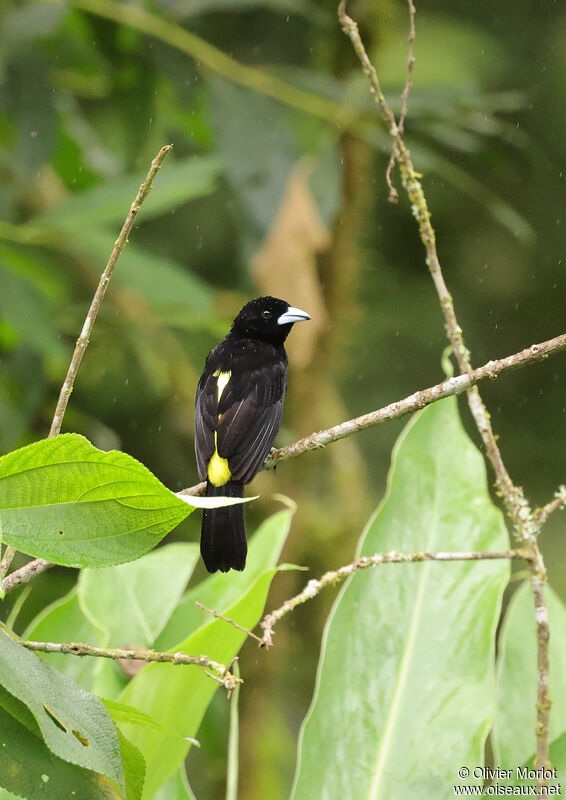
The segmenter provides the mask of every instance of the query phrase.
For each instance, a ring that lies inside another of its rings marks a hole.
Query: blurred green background
[[[312,322],[293,331],[289,341],[290,381],[280,444],[390,402],[442,379],[443,322],[407,201],[389,205],[384,177],[388,142],[349,44],[337,24],[334,4],[305,0],[141,0],[127,5],[108,0],[77,0],[64,4],[4,1],[0,19],[0,453],[46,436],[73,346],[96,284],[137,187],[161,144],[174,144],[119,263],[77,380],[63,428],[83,433],[101,449],[120,448],[142,460],[174,491],[197,482],[192,438],[194,390],[206,355],[248,298],[271,292],[312,313]],[[415,75],[406,130],[416,168],[422,170],[445,273],[476,366],[565,331],[563,242],[566,105],[564,98],[566,9],[554,2],[451,3],[433,0],[418,8]],[[309,567],[311,576],[350,560],[363,525],[383,495],[391,448],[402,421],[359,435],[258,476],[253,487],[262,497],[247,510],[249,532],[280,504],[273,493],[284,493],[299,504],[284,560]],[[328,592],[281,623],[275,648],[266,655],[249,642],[242,653],[241,798],[286,798],[292,780],[297,732],[312,693],[320,633],[333,596]],[[482,388],[510,473],[535,504],[546,502],[566,475],[564,355],[508,376]],[[406,73],[407,8],[402,1],[364,0],[350,4],[395,110]],[[223,792],[228,713],[226,699],[218,694],[202,727],[202,750],[191,749],[188,774],[198,797],[217,797]],[[57,570],[36,581],[20,617],[21,627],[76,580],[73,571]],[[543,546],[553,586],[565,600],[563,522],[558,515],[545,529]],[[277,578],[267,606],[274,606],[304,585],[305,573],[288,571]],[[172,537],[196,541],[201,520],[194,514]],[[465,401],[461,413],[475,440]]]

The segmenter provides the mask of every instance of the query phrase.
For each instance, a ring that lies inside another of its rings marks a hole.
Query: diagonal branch
[[[87,346],[103,299],[117,262],[128,241],[129,235],[141,206],[151,190],[154,179],[168,153],[172,150],[173,144],[163,146],[153,160],[146,177],[140,186],[123,225],[98,284],[80,334],[77,340],[65,379],[61,388],[56,408],[48,437],[59,435],[70,396],[73,390],[75,379]],[[49,569],[53,565],[42,559],[36,559],[14,573],[9,578],[5,578],[16,552],[14,548],[7,546],[0,564],[0,597],[4,596],[7,591],[15,585],[26,583],[33,577]],[[19,572],[19,576],[14,583],[14,578]]]
[[[415,20],[416,10],[413,0],[407,0],[409,12],[408,60],[407,65],[407,72],[405,84],[401,96],[401,108],[399,120],[397,127],[400,134],[404,134],[404,125],[408,110],[408,100],[412,85],[412,77],[415,61],[414,50],[415,32]],[[395,155],[392,151],[385,173],[387,185],[389,190],[389,201],[393,203],[398,203],[398,193],[391,180],[391,175],[395,162]]]
[[[393,551],[366,556],[362,556],[350,563],[325,573],[318,579],[310,579],[302,592],[287,600],[278,608],[266,614],[260,623],[263,633],[261,638],[232,619],[198,602],[195,603],[203,610],[241,631],[258,642],[260,648],[268,648],[273,646],[274,625],[298,606],[314,598],[326,587],[336,585],[361,570],[389,564],[418,563],[428,561],[446,562],[500,560],[521,558],[528,561],[531,552],[523,548],[499,551],[421,551],[405,553]]]
[[[524,367],[545,359],[566,349],[566,333],[551,339],[531,346],[519,352],[501,359],[491,360],[484,365],[470,372],[453,377],[426,389],[420,390],[400,400],[356,418],[344,422],[330,428],[312,434],[272,453],[264,465],[266,469],[274,468],[283,462],[307,452],[320,449],[334,442],[369,428],[409,415],[445,397],[462,393],[478,382],[499,377],[503,373]],[[26,583],[54,565],[42,559],[35,559],[9,575],[2,581],[2,589],[7,593]],[[184,495],[201,495],[204,491],[206,483],[200,483],[179,492]],[[539,524],[543,523],[551,512],[560,505],[557,500],[553,500],[545,514],[541,514]]]
[[[360,557],[355,561],[336,570],[328,571],[318,579],[313,579],[308,582],[304,590],[290,599],[286,600],[279,608],[265,615],[260,625],[263,630],[263,636],[260,642],[260,647],[268,648],[272,646],[273,628],[278,621],[296,608],[319,594],[322,589],[338,584],[358,571],[387,564],[414,563],[426,561],[472,561],[502,559],[528,558],[529,554],[525,550],[514,549],[502,551],[433,552],[427,551],[408,553],[391,552]]]
[[[530,548],[529,570],[535,605],[537,636],[537,711],[535,768],[542,770],[549,766],[549,722],[551,702],[549,692],[549,640],[548,611],[544,595],[547,578],[543,557],[538,547],[537,538],[542,523],[534,514],[520,487],[514,484],[504,464],[490,420],[477,388],[473,386],[468,392],[468,404],[496,476],[496,482],[518,537],[524,545]],[[365,50],[356,22],[346,14],[346,0],[339,0],[338,16],[344,32],[350,40],[370,83],[370,87],[393,141],[393,155],[399,167],[403,186],[411,203],[412,212],[418,223],[420,237],[426,252],[426,262],[436,289],[445,320],[445,327],[461,372],[468,373],[472,371],[469,351],[465,345],[461,329],[456,316],[452,299],[443,277],[436,246],[436,239],[427,202],[420,180],[421,176],[414,168],[410,153],[403,140],[401,131],[395,122],[395,118],[385,98],[376,72]],[[542,798],[546,779],[540,778],[537,788],[538,796]]]
[[[99,310],[117,262],[125,246],[137,215],[142,204],[151,190],[154,179],[168,153],[172,150],[173,145],[164,145],[153,160],[146,178],[140,186],[123,225],[101,277],[82,328],[81,334],[77,340],[65,380],[62,386],[48,437],[57,436],[60,432],[62,423],[69,399],[73,390],[74,382],[90,337]]]
[[[106,658],[116,660],[129,660],[142,661],[148,663],[169,663],[175,665],[196,665],[205,670],[207,675],[227,689],[229,696],[238,684],[243,682],[241,678],[235,676],[226,665],[212,660],[206,655],[193,656],[180,652],[171,653],[140,649],[102,648],[83,643],[66,643],[19,640],[21,645],[29,650],[38,652],[66,654],[81,657],[89,656]]]
[[[562,510],[566,507],[566,486],[560,485],[556,491],[553,499],[543,506],[534,512],[534,517],[538,526],[542,526],[546,522],[550,515],[557,511]]]
[[[519,352],[501,359],[492,360],[472,371],[453,377],[426,389],[421,390],[381,408],[321,431],[315,432],[287,446],[276,450],[270,455],[265,464],[266,469],[274,468],[285,461],[312,450],[316,450],[366,429],[409,415],[445,397],[461,394],[479,382],[490,379],[495,379],[504,373],[538,362],[566,349],[566,333],[552,339],[535,344]],[[205,483],[200,483],[182,491],[181,494],[198,495],[205,491]]]

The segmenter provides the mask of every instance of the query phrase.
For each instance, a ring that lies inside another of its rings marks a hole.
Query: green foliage
[[[295,799],[315,797],[419,798],[443,796],[462,764],[483,764],[483,745],[495,713],[494,670],[494,637],[503,591],[510,571],[507,562],[421,563],[384,567],[355,574],[341,592],[326,624],[314,699],[302,731],[294,794]],[[488,498],[484,460],[463,431],[454,398],[447,398],[424,410],[407,426],[396,446],[385,499],[370,522],[360,543],[359,555],[390,551],[502,549],[509,545],[501,515]]]
[[[190,514],[194,507],[212,507],[217,504],[214,498],[191,498],[186,502],[166,488],[148,469],[127,454],[115,451],[105,452],[96,449],[83,437],[76,434],[65,434],[54,438],[40,441],[4,456],[0,463],[0,531],[3,541],[25,553],[47,559],[54,563],[79,567],[111,565],[134,559],[156,546],[164,536]]]
[[[149,664],[129,683],[120,696],[120,701],[139,709],[182,737],[194,737],[215,690],[214,683],[202,671],[195,669],[183,669],[167,664]],[[259,530],[252,540],[248,558],[253,568],[238,575],[238,588],[234,599],[232,573],[215,575],[208,578],[195,594],[199,599],[208,597],[207,583],[215,581],[214,608],[248,629],[255,627],[262,613],[279,554],[289,529],[291,512],[287,511],[279,514]],[[153,794],[175,771],[182,763],[190,746],[188,741],[164,739],[161,733],[148,727],[128,725],[123,726],[126,734],[140,749],[146,759],[147,775],[143,798],[152,798]],[[203,618],[201,613],[201,621],[195,628],[193,619],[188,619],[183,640],[175,642],[173,646],[158,644],[174,651],[178,650],[195,654],[205,653],[214,660],[228,664],[238,652],[246,638],[244,633],[218,619]],[[162,638],[171,636],[166,627]],[[179,633],[178,620],[174,632]]]
[[[0,630],[0,685],[31,711],[47,747],[59,758],[107,777],[120,789],[124,787],[124,776],[116,730],[103,704],[98,698],[88,694],[23,647],[4,630]]]
[[[66,596],[55,601],[40,612],[37,617],[33,620],[24,633],[25,638],[38,641],[51,641],[62,642],[71,640],[81,642],[93,643],[98,641],[100,632],[84,614],[79,603],[76,585]],[[97,668],[97,663],[94,659],[82,658],[70,658],[60,654],[41,654],[39,656],[83,687],[90,690],[93,684],[93,674]]]
[[[124,209],[128,209],[146,175],[146,170],[135,175],[131,175],[110,181],[76,197],[71,197],[36,218],[34,225],[35,230],[58,230],[73,234],[79,228],[88,224],[89,229],[98,229],[122,224],[125,216]],[[146,220],[161,216],[169,210],[194,198],[206,196],[217,188],[217,181],[221,171],[221,164],[219,158],[193,158],[176,162],[174,169],[163,171],[143,206],[143,215]]]
[[[261,615],[280,552],[289,531],[292,512],[285,510],[268,519],[251,540],[246,572],[233,575],[215,574],[180,596],[195,565],[198,550],[192,544],[172,543],[127,564],[82,572],[77,587],[40,614],[25,633],[30,638],[51,641],[97,641],[100,645],[155,647],[199,655],[203,652],[222,663],[229,663],[239,650],[246,635],[220,620],[212,620],[194,605],[197,598],[236,619],[245,627],[254,627]],[[89,664],[89,659],[70,658],[57,654],[41,654],[41,659],[13,643],[29,659],[60,678],[52,683],[55,696],[63,690],[61,681],[70,682],[47,664],[52,664],[89,690],[107,697],[119,697],[119,702],[106,699],[105,704],[118,729],[119,744],[124,773],[127,800],[139,799],[145,782],[144,797],[150,798],[166,781],[169,787],[163,795],[167,800],[190,797],[188,785],[179,770],[216,688],[214,682],[199,669],[160,664],[147,665],[129,684],[115,663],[102,659]],[[49,705],[57,719],[67,720],[67,705],[57,705],[55,697],[49,696]],[[27,672],[16,665],[27,684]],[[68,703],[74,702],[73,692],[67,692]],[[77,689],[94,702],[99,700]],[[14,715],[13,703],[8,710]]]
[[[329,321],[309,368],[291,377],[285,436],[330,424],[435,382],[443,335],[416,236],[406,213],[387,204],[383,174],[390,146],[362,74],[335,19],[335,8],[306,0],[205,0],[126,4],[114,2],[24,3],[8,0],[0,13],[0,452],[7,452],[44,436],[92,293],[143,173],[160,146],[171,141],[175,146],[144,205],[105,298],[65,421],[103,450],[116,448],[133,454],[176,490],[196,481],[190,423],[194,389],[205,353],[224,332],[243,301],[259,291],[248,263],[274,222],[289,177],[298,162],[307,169],[320,214],[334,237],[316,264]],[[416,168],[422,171],[455,301],[478,362],[523,346],[559,332],[563,323],[563,229],[558,211],[563,203],[564,115],[562,106],[564,7],[557,3],[538,16],[525,4],[501,3],[496,21],[491,3],[429,5],[417,14],[416,66],[406,129]],[[56,569],[34,587],[20,619],[43,609],[26,631],[29,638],[174,648],[211,626],[211,646],[229,631],[194,606],[195,598],[228,614],[258,598],[253,590],[277,561],[252,545],[245,574],[213,576],[181,593],[194,565],[195,548],[177,544],[146,554],[190,509],[135,462],[133,483],[160,508],[125,506],[115,483],[99,501],[72,492],[97,471],[124,481],[125,455],[84,468],[64,464],[12,476],[19,499],[5,508],[5,479],[0,477],[0,523],[19,549],[68,564],[104,565],[83,573],[70,593],[68,572]],[[301,509],[289,555],[318,574],[350,559],[360,526],[376,500],[396,432],[393,425],[343,445],[346,458],[317,453],[315,464],[277,470],[277,487],[297,497]],[[323,621],[315,602],[298,613],[269,656],[261,686],[242,689],[242,762],[285,796],[279,766],[289,776],[294,768],[279,740],[292,741],[310,689],[309,661]],[[383,646],[371,659],[378,675],[392,663],[397,640],[377,612],[397,620],[421,587],[424,616],[415,635],[415,655],[439,670],[415,689],[413,661],[407,663],[407,689],[399,695],[399,720],[405,720],[407,697],[417,696],[417,709],[443,674],[438,653],[429,653],[417,633],[430,631],[429,588],[434,577],[440,603],[457,607],[473,575],[488,575],[461,616],[473,631],[486,616],[497,565],[432,564],[381,568],[370,575],[380,595],[359,647]],[[536,499],[549,497],[565,464],[560,376],[551,362],[486,388],[487,405],[496,416],[510,470]],[[58,758],[49,750],[25,705],[5,693],[0,699],[0,797],[116,797],[108,779]],[[534,747],[534,640],[526,590],[521,590],[503,627],[494,745],[508,758],[531,758]],[[359,3],[354,10],[396,112],[407,63],[407,13],[404,4]],[[198,721],[180,731],[115,699],[109,716],[132,737],[118,736],[128,798],[140,797],[143,757],[133,741],[162,737],[163,750],[188,747],[183,737]],[[115,662],[50,654],[37,657],[91,692],[118,698],[129,680]],[[564,764],[562,613],[551,594],[553,761]],[[475,678],[486,659],[487,622],[481,637],[462,645],[462,675]],[[157,800],[190,798],[183,766],[158,788]],[[562,591],[563,537],[557,526],[555,544],[547,538],[551,578]],[[286,511],[264,523],[261,541],[282,544]],[[444,609],[447,654],[462,634],[462,623]],[[410,525],[412,536],[380,539],[379,547],[426,546]],[[148,745],[150,786],[161,782],[159,754]],[[196,668],[175,667],[163,673],[184,680],[205,681]],[[357,576],[347,589],[373,598],[369,574]],[[300,294],[301,273],[291,258],[284,284]],[[479,719],[491,695],[487,689],[469,738],[480,748]],[[156,665],[148,674],[165,697],[169,688]],[[205,757],[220,751],[226,733],[220,725]],[[354,686],[348,662],[344,673],[363,706],[365,685]],[[438,711],[446,730],[464,731],[446,717],[448,704]],[[265,507],[254,504],[248,515],[252,529]],[[177,536],[195,536],[192,517]],[[461,592],[448,579],[463,574]],[[398,763],[400,750],[394,738],[390,751]],[[278,728],[270,715],[277,702]],[[61,488],[63,500],[48,503]]]
[[[11,800],[16,797],[24,797],[30,800],[58,800],[69,797],[79,797],[83,800],[115,800],[116,794],[115,789],[99,775],[69,763],[55,756],[45,745],[41,739],[0,707],[0,785],[6,788],[0,790],[0,800]]]

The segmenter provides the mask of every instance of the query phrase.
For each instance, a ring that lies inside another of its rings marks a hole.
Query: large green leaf
[[[339,595],[326,625],[314,699],[302,730],[293,798],[309,798],[433,799],[445,796],[461,765],[483,763],[483,745],[494,715],[494,634],[509,568],[507,561],[441,563],[429,562],[376,568],[354,575]],[[361,556],[382,551],[459,550],[507,548],[508,538],[500,513],[491,503],[487,489],[484,461],[461,427],[455,397],[434,404],[415,417],[405,429],[396,446],[385,499],[369,523],[360,543]]]
[[[528,760],[535,749],[536,704],[537,686],[537,653],[534,600],[529,586],[526,582],[515,593],[510,603],[501,629],[497,676],[497,710],[492,737],[493,746],[497,764],[503,768],[514,769]],[[566,732],[566,608],[554,591],[548,586],[545,591],[551,632],[550,643],[550,693],[552,701],[552,709],[550,717],[550,737],[553,741]]]
[[[101,631],[100,644],[106,647],[152,647],[156,638],[169,619],[185,588],[187,582],[199,557],[197,544],[173,543],[160,548],[130,563],[98,570],[84,570],[79,577],[79,600],[82,611]],[[128,681],[115,662],[100,658],[94,668],[92,690],[106,698],[116,698]],[[117,596],[122,600],[116,605]]]
[[[128,684],[119,701],[140,710],[182,737],[194,737],[217,686],[203,671],[197,668],[178,667],[167,664],[149,664]],[[251,540],[249,558],[253,563],[262,560],[261,573],[245,570],[241,575],[225,574],[218,583],[219,603],[211,602],[212,607],[224,608],[221,598],[222,592],[236,577],[240,580],[240,589],[237,599],[225,607],[226,614],[247,628],[253,628],[261,616],[272,578],[276,571],[275,566],[289,526],[290,512],[278,514],[278,531],[269,530],[272,535],[256,536]],[[146,760],[147,772],[144,799],[152,798],[154,793],[182,764],[190,745],[185,741],[174,742],[148,727],[125,725],[124,730],[129,739],[140,749]],[[195,655],[205,654],[217,661],[228,664],[238,652],[246,637],[243,633],[221,620],[209,618],[173,649]]]
[[[199,557],[197,544],[181,543],[172,543],[156,550],[131,563],[95,570],[84,570],[80,575],[78,587],[80,604],[88,616],[104,634],[104,646],[122,646],[126,643],[141,647],[151,646],[169,619],[182,594]]]
[[[25,639],[62,642],[75,641],[93,643],[106,647],[152,647],[157,636],[168,621],[198,560],[198,545],[186,543],[173,543],[164,546],[128,564],[81,572],[78,586],[43,610],[33,621],[25,632]],[[126,681],[115,662],[106,659],[74,658],[54,653],[46,654],[40,653],[41,657],[88,690],[105,697],[114,697],[123,689]]]
[[[78,434],[65,434],[54,438],[40,441],[4,456],[0,461],[0,533],[3,541],[25,553],[67,566],[90,567],[108,566],[135,559],[151,549],[197,507],[209,507],[220,504],[213,498],[190,497],[183,500],[169,490],[143,465],[127,454],[118,451],[102,452]]]
[[[167,780],[154,795],[154,800],[196,800],[195,796],[188,782],[185,771],[184,766],[180,766],[182,767]]]
[[[118,737],[123,768],[126,792],[126,800],[141,800],[143,790],[145,774],[145,761],[139,749],[130,742],[118,728]]]
[[[24,638],[32,641],[83,642],[98,644],[101,640],[101,632],[84,614],[79,605],[76,585],[67,595],[55,601],[40,612],[24,633]],[[93,687],[93,675],[98,661],[93,658],[81,658],[55,653],[37,653],[41,658],[90,692]]]
[[[0,708],[0,787],[0,800],[13,800],[24,797],[28,800],[61,800],[68,798],[74,798],[82,800],[115,800],[123,795],[117,793],[115,786],[105,777],[69,763],[57,757],[46,747],[44,742],[2,708]]]
[[[113,280],[113,284],[135,292],[142,296],[163,322],[176,324],[182,317],[181,308],[188,322],[199,316],[203,326],[208,323],[204,313],[209,314],[214,318],[212,307],[213,294],[205,283],[186,268],[182,268],[177,262],[160,253],[149,252],[132,242],[122,253],[120,259],[120,268],[116,270]],[[69,251],[81,257],[87,257],[97,268],[106,261],[113,248],[115,237],[111,232],[104,229],[89,229],[77,240],[72,239],[67,243]]]
[[[210,616],[195,605],[196,600],[208,607],[223,613],[247,590],[253,580],[259,578],[264,571],[266,563],[275,564],[288,534],[293,514],[291,510],[285,509],[274,514],[262,523],[253,537],[247,559],[246,568],[244,572],[215,573],[187,591],[173,612],[170,619],[155,642],[156,649],[163,650],[173,648],[195,630],[210,620]]]
[[[124,778],[116,729],[103,703],[97,698],[84,691],[21,645],[4,630],[0,630],[0,685],[30,710],[38,725],[45,743],[55,755],[70,763],[101,774],[113,782],[120,790],[124,790]]]
[[[83,226],[90,229],[116,223],[122,223],[133,199],[146,173],[137,175],[122,177],[78,194],[74,194],[34,220],[34,228],[44,226],[70,231],[74,234]],[[210,194],[216,187],[221,168],[221,161],[215,157],[189,158],[175,163],[166,161],[156,180],[151,192],[143,206],[143,218],[147,219],[158,216],[176,207],[190,199]]]

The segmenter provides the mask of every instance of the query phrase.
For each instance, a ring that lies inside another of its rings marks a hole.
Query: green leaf
[[[119,700],[144,712],[169,729],[183,737],[194,737],[217,686],[201,669],[189,667],[177,667],[167,664],[149,664],[127,685]],[[226,607],[226,613],[246,628],[253,628],[261,617],[272,578],[276,572],[275,565],[289,526],[290,512],[277,515],[279,527],[277,535],[267,539],[266,532],[251,539],[249,557],[251,563],[259,563],[261,553],[261,572],[247,570],[237,575],[222,575],[223,581],[219,582],[219,603],[211,602],[214,608],[224,608],[220,595],[232,580],[239,579],[240,589],[237,599]],[[144,798],[152,798],[155,792],[181,765],[189,748],[189,742],[173,742],[155,730],[128,725],[124,727],[126,735],[139,747],[146,760],[147,770]],[[206,654],[213,659],[227,665],[238,652],[245,639],[245,634],[221,620],[209,618],[173,649],[191,654]]]
[[[36,641],[75,642],[100,643],[101,633],[84,614],[79,605],[76,585],[66,596],[55,601],[38,614],[24,633],[23,638]],[[96,668],[97,660],[93,658],[80,658],[58,653],[37,653],[38,656],[84,688],[91,691],[93,686],[93,675]]]
[[[195,796],[190,786],[186,775],[184,765],[169,778],[167,782],[163,784],[154,796],[154,800],[196,800]]]
[[[217,130],[218,146],[224,157],[226,165],[226,177],[233,187],[253,226],[253,236],[262,239],[271,225],[275,210],[279,207],[289,175],[302,154],[290,122],[291,114],[272,99],[214,76],[209,82],[211,93],[211,119]]]
[[[33,348],[42,355],[47,357],[56,356],[62,353],[62,347],[56,333],[52,305],[34,284],[15,272],[10,268],[6,268],[5,248],[0,248],[0,283],[2,290],[0,297],[0,315],[4,321],[10,323],[17,332],[20,340]]]
[[[205,283],[185,267],[159,253],[149,252],[132,242],[122,253],[120,259],[120,269],[116,271],[112,281],[117,285],[138,293],[144,298],[165,324],[170,322],[170,314],[175,311],[180,318],[180,308],[184,309],[189,321],[193,317],[212,314],[213,294]],[[115,236],[109,231],[97,229],[84,230],[79,240],[69,241],[69,248],[74,253],[87,258],[96,266],[105,263],[113,248]],[[206,321],[201,320],[201,324],[205,325]]]
[[[140,185],[145,177],[145,173],[140,175],[122,177],[78,194],[74,194],[42,215],[34,219],[34,227],[46,226],[75,233],[84,226],[89,229],[98,228],[104,225],[122,224]],[[170,163],[166,162],[156,179],[153,188],[143,206],[143,217],[144,221],[157,217],[191,199],[207,195],[215,190],[221,170],[221,161],[214,157],[201,157]]]
[[[127,454],[118,451],[102,452],[78,434],[65,434],[54,438],[40,441],[4,456],[0,461],[0,533],[3,541],[23,552],[59,564],[78,567],[102,567],[133,560],[150,550],[197,507],[214,507],[235,502],[225,498],[179,497],[166,488],[146,467]]]
[[[27,706],[35,718],[46,744],[55,755],[71,763],[99,773],[107,777],[122,789],[124,780],[116,729],[102,702],[86,692],[23,647],[4,630],[0,630],[0,683],[8,692]]]
[[[100,645],[106,647],[152,647],[157,636],[169,619],[183,592],[199,556],[198,545],[185,543],[174,543],[160,548],[133,562],[119,566],[81,572],[78,585],[79,601],[82,611],[96,626],[100,632]],[[128,680],[114,661],[98,659],[93,672],[94,682],[90,688],[97,694],[110,698],[117,697]],[[117,596],[122,600],[116,605]]]
[[[276,563],[289,531],[293,515],[292,511],[285,509],[274,514],[262,523],[252,538],[245,571],[225,574],[217,572],[187,591],[173,612],[169,621],[155,642],[155,648],[159,650],[171,649],[202,625],[210,622],[210,615],[196,606],[196,600],[209,608],[225,613],[249,587],[250,583],[260,577],[265,569],[265,563],[272,564]]]
[[[137,726],[148,727],[153,730],[158,731],[165,736],[171,736],[176,739],[181,739],[186,742],[186,737],[182,737],[159,723],[148,715],[132,707],[104,698],[103,701],[113,720],[117,723],[131,724]],[[199,747],[201,746],[196,739],[192,739],[191,743]]]
[[[143,790],[145,774],[145,761],[139,749],[130,742],[118,728],[118,738],[120,747],[120,751],[124,773],[127,800],[141,800]]]
[[[536,704],[537,686],[537,655],[534,600],[529,584],[525,583],[515,593],[508,607],[500,633],[497,678],[497,712],[492,735],[492,741],[497,764],[503,768],[513,768],[527,761],[535,749]],[[553,741],[566,732],[566,608],[560,599],[550,587],[546,587],[545,594],[548,607],[550,631],[550,695],[552,699],[552,711],[550,717],[550,737]]]
[[[461,765],[483,763],[483,746],[494,714],[494,638],[502,594],[510,570],[506,561],[436,563],[426,562],[368,569],[353,576],[339,594],[325,628],[314,699],[302,729],[293,797],[297,800],[304,798],[417,798],[423,800],[445,796]],[[498,549],[509,547],[502,516],[489,499],[483,458],[467,437],[460,422],[455,397],[434,404],[413,418],[396,444],[385,499],[369,523],[358,548],[361,555],[390,551]]]
[[[172,543],[156,550],[131,563],[95,570],[85,570],[80,574],[78,586],[80,604],[89,617],[104,634],[104,646],[123,646],[150,647],[169,619],[182,594],[199,557],[197,544],[181,543]]]
[[[28,800],[63,800],[63,798],[76,798],[76,800],[115,800],[120,796],[111,782],[99,774],[83,769],[57,757],[45,746],[44,742],[4,710],[0,707],[0,787],[0,800],[10,800],[24,797]]]
[[[169,14],[181,18],[192,17],[203,13],[224,12],[239,12],[262,11],[266,9],[286,15],[295,14],[307,17],[311,23],[315,22],[329,21],[329,14],[310,0],[194,0],[189,4],[179,0],[173,0],[168,7]]]

